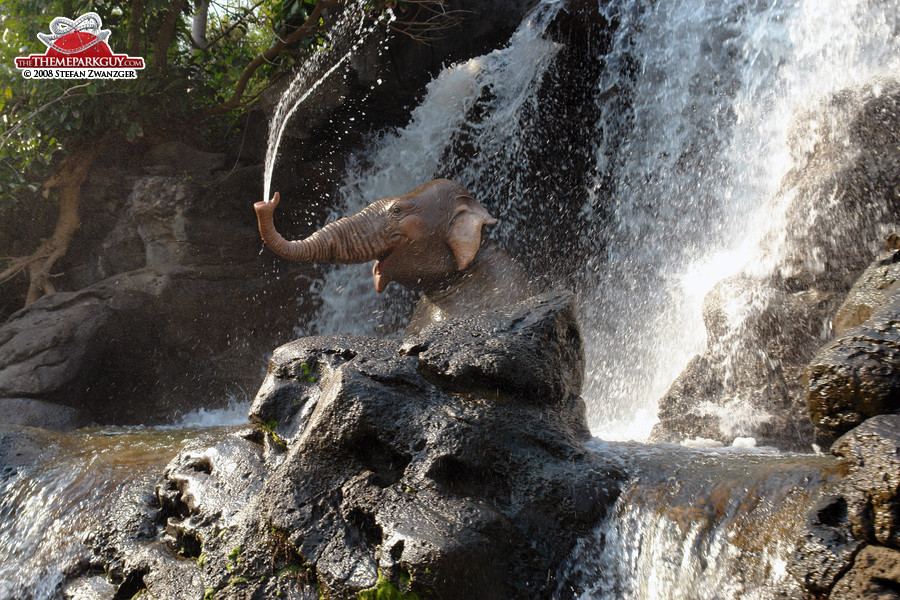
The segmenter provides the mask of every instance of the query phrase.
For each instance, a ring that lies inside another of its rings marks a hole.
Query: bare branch
[[[67,89],[57,98],[41,106],[29,115],[18,122],[0,137],[0,150],[4,146],[11,137],[27,122],[52,105],[66,98],[74,90],[88,86],[91,82],[77,85]]]

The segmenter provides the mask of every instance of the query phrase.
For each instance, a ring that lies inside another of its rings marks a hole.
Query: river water
[[[775,193],[792,165],[787,139],[792,116],[829,93],[900,69],[900,0],[612,0],[599,4],[596,17],[610,23],[609,39],[574,49],[552,26],[567,11],[563,0],[542,0],[503,48],[445,69],[431,82],[405,127],[376,133],[346,173],[333,216],[354,212],[370,201],[406,192],[437,176],[453,177],[463,183],[501,222],[491,235],[533,269],[545,285],[576,289],[588,360],[584,393],[597,451],[633,475],[609,518],[569,558],[559,598],[770,598],[797,585],[784,569],[797,536],[789,524],[801,523],[808,506],[831,487],[836,461],[828,456],[777,453],[738,439],[745,448],[704,449],[643,444],[656,418],[656,402],[693,355],[704,350],[701,300],[718,280],[745,269],[776,269],[780,245],[759,241],[778,239],[785,223],[787,195]],[[54,441],[47,461],[21,468],[0,483],[0,599],[57,598],[59,581],[86,553],[81,535],[108,498],[132,482],[152,481],[185,440],[205,430],[244,421],[246,402],[227,412],[201,412],[173,428],[84,431]],[[313,287],[321,305],[314,318],[297,323],[297,335],[324,333],[388,334],[400,328],[412,298],[398,289],[375,295],[368,265],[334,267]],[[300,81],[286,96],[276,120],[266,174],[267,194],[280,137],[292,114],[319,82]],[[341,52],[328,76],[339,76],[353,43]],[[583,74],[568,72],[574,63],[587,65]]]

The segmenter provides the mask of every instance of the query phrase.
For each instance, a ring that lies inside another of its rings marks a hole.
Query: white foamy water
[[[799,585],[786,568],[802,534],[807,508],[828,493],[834,483],[834,458],[774,454],[761,450],[733,449],[696,451],[680,448],[597,443],[594,448],[604,456],[617,457],[633,477],[603,523],[579,542],[561,573],[561,583],[556,597],[583,600],[766,600],[797,591]]]
[[[793,165],[787,138],[795,115],[832,92],[857,85],[898,69],[897,2],[788,1],[775,3],[709,0],[642,2],[627,0],[609,4],[608,11],[622,19],[611,54],[626,54],[638,61],[631,89],[634,103],[624,142],[610,162],[605,145],[598,146],[598,177],[611,168],[616,183],[614,221],[593,233],[612,240],[603,256],[589,268],[582,294],[587,325],[588,379],[585,390],[595,434],[607,439],[646,439],[655,420],[656,404],[692,356],[703,351],[707,340],[701,313],[703,298],[719,280],[745,270],[760,275],[777,268],[781,247],[771,242],[784,237],[785,213],[793,196],[778,191],[783,177]],[[764,419],[735,396],[726,419],[740,435]],[[750,312],[761,299],[747,298],[748,304],[734,309]],[[732,319],[739,336],[741,318]]]

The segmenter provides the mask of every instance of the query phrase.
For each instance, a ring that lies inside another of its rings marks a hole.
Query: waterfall
[[[775,3],[750,0],[612,0],[600,3],[597,16],[611,28],[609,42],[575,48],[558,38],[552,23],[569,9],[559,0],[545,0],[528,16],[503,49],[446,68],[432,81],[405,128],[380,133],[348,169],[333,216],[352,213],[373,200],[403,193],[436,176],[447,176],[462,182],[501,222],[491,235],[529,267],[544,285],[576,289],[588,359],[584,393],[593,434],[606,439],[646,439],[656,418],[656,403],[691,357],[703,350],[707,341],[701,315],[702,300],[717,281],[746,269],[760,273],[776,268],[791,195],[777,192],[793,163],[787,140],[793,116],[827,94],[898,68],[897,2],[787,0]],[[377,297],[366,266],[332,268],[315,288],[322,305],[315,318],[298,326],[297,333],[383,333],[399,330],[413,297],[394,288]],[[737,401],[725,409],[734,423],[765,419]],[[586,92],[582,107],[573,100],[572,87]],[[596,66],[574,74],[570,68],[591,62]]]
[[[56,435],[36,429],[24,432],[23,438],[33,435],[40,436],[40,461],[16,467],[6,466],[0,474],[0,598],[7,600],[41,600],[60,597],[58,588],[69,572],[75,571],[88,555],[89,541],[83,537],[103,517],[120,493],[137,503],[139,496],[151,489],[162,468],[174,455],[181,444],[197,434],[187,430],[145,430],[133,429],[85,430],[71,436]]]
[[[593,534],[580,541],[562,570],[557,597],[584,600],[690,599],[695,600],[731,599],[750,600],[789,597],[798,585],[786,568],[802,534],[805,512],[828,492],[837,480],[835,462],[826,457],[802,455],[688,450],[668,447],[595,443],[593,449],[625,464],[633,477],[609,515]]]

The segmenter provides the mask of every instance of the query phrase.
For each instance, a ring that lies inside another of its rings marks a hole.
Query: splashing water
[[[269,201],[272,176],[277,161],[280,144],[286,128],[296,110],[334,76],[354,55],[377,29],[377,23],[368,22],[361,2],[346,8],[332,30],[332,47],[327,51],[313,53],[291,82],[281,97],[270,124],[264,172],[264,188],[263,199]],[[391,12],[387,11],[387,20],[390,21],[393,17]]]
[[[577,289],[588,361],[584,392],[593,433],[606,439],[646,439],[655,420],[657,401],[693,355],[702,351],[707,340],[701,314],[702,300],[717,281],[746,269],[761,274],[777,267],[791,193],[779,193],[780,183],[793,164],[787,138],[794,114],[831,92],[898,68],[897,2],[728,1],[617,0],[600,5],[601,16],[615,26],[609,45],[596,51],[604,67],[592,85],[597,114],[591,137],[592,171],[573,197],[585,200],[574,222],[538,222],[524,208],[539,179],[562,177],[564,173],[546,173],[540,157],[530,157],[528,149],[548,144],[546,132],[556,127],[563,137],[572,126],[564,106],[549,104],[548,86],[566,87],[568,75],[554,72],[562,44],[549,39],[553,21],[565,7],[560,1],[543,1],[516,31],[506,48],[445,69],[431,84],[406,128],[382,134],[347,172],[335,215],[351,214],[375,199],[401,194],[436,176],[451,176],[466,185],[502,222],[491,234],[505,247],[536,247],[534,254],[553,254],[561,273],[583,252],[584,262],[571,279],[561,281],[551,273],[544,279]],[[412,296],[395,289],[376,297],[365,265],[333,268],[316,288],[323,306],[313,321],[298,327],[297,333],[382,333],[400,328]],[[551,228],[571,228],[571,247],[554,246],[544,239]],[[747,413],[735,398],[735,432],[742,421],[766,417]]]
[[[515,134],[514,121],[523,104],[534,101],[534,93],[558,46],[541,35],[561,7],[561,0],[553,0],[542,4],[520,26],[508,47],[445,69],[428,85],[425,100],[413,111],[409,124],[399,131],[387,133],[373,143],[370,152],[349,169],[339,193],[333,217],[354,213],[376,199],[400,195],[434,178],[448,175],[443,164],[446,151],[461,128],[467,124],[466,117],[485,88],[490,88],[497,97],[496,106],[501,108],[478,126],[484,137],[501,136],[501,140],[509,140]],[[361,335],[369,335],[397,329],[411,295],[392,288],[380,298],[374,296],[369,266],[363,265],[334,266],[315,290],[323,303],[315,320],[297,331],[299,335],[340,332]]]
[[[176,454],[178,447],[192,434],[182,431],[165,431],[134,428],[99,431],[85,430],[72,436],[52,436],[43,443],[41,459],[34,464],[5,469],[0,478],[0,598],[21,600],[55,598],[67,572],[75,569],[89,554],[84,534],[90,531],[99,515],[105,515],[111,502],[124,491],[127,499],[151,489],[160,469]],[[134,483],[131,493],[126,489]]]
[[[787,139],[794,114],[831,91],[854,85],[897,66],[896,6],[867,2],[694,2],[618,2],[609,7],[623,18],[613,51],[639,57],[633,87],[632,123],[623,143],[609,161],[617,183],[613,226],[595,234],[612,238],[606,258],[590,268],[584,289],[595,298],[585,302],[586,319],[601,325],[586,330],[589,370],[585,393],[590,400],[594,433],[609,438],[645,438],[653,423],[657,401],[693,354],[701,352],[707,340],[701,314],[702,300],[717,281],[746,269],[762,275],[776,267],[779,251],[760,252],[762,239],[782,236],[791,195],[777,193],[783,177],[793,165]]]

